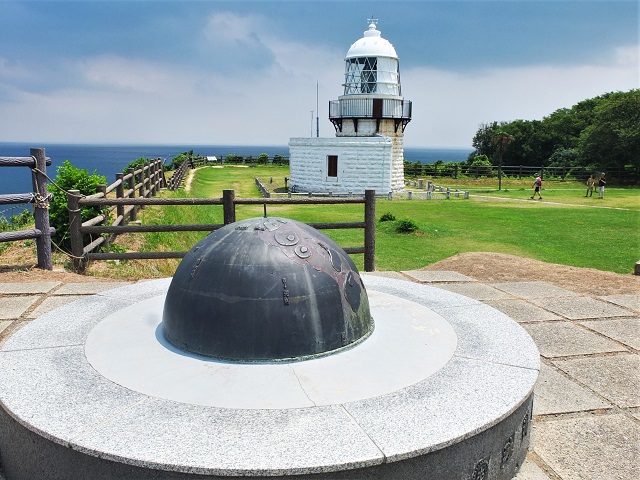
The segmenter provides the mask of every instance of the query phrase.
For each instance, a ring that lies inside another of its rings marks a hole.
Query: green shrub
[[[3,215],[0,215],[0,232],[7,231],[11,231],[18,230],[25,226],[34,223],[34,218],[32,213],[29,209],[25,209],[19,214],[11,216],[8,221]]]
[[[80,169],[74,166],[66,159],[62,165],[57,168],[57,176],[55,180],[55,184],[66,191],[73,190],[79,190],[82,195],[90,195],[96,193],[99,184],[106,184],[106,177],[97,174],[95,170],[92,175],[85,169]],[[70,249],[69,222],[69,213],[67,207],[67,194],[58,190],[54,193],[54,197],[50,204],[50,225],[56,229],[56,233],[53,239],[57,244],[66,249]],[[82,210],[82,220],[85,221],[96,216],[101,214],[104,210],[100,207],[84,207]],[[93,240],[88,234],[83,240],[85,245]]]
[[[412,233],[418,230],[418,227],[416,223],[411,220],[401,220],[396,227],[396,232],[401,233]]]
[[[392,221],[396,220],[396,217],[391,212],[387,212],[381,216],[380,221],[381,222]]]

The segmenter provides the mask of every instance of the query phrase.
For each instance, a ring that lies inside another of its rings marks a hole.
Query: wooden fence
[[[456,179],[461,176],[472,177],[482,177],[497,178],[499,173],[499,167],[494,165],[490,166],[477,166],[464,165],[452,162],[440,164],[435,163],[427,164],[416,162],[404,162],[404,173],[406,178],[429,177],[433,178],[448,177]],[[600,172],[600,170],[590,171],[580,167],[553,167],[518,165],[505,165],[501,167],[502,176],[519,179],[539,176],[548,181],[561,181],[570,180],[585,181],[592,174]],[[623,171],[607,170],[607,177],[615,180],[620,183],[633,183],[633,178],[638,178],[638,171],[630,167],[628,170]]]
[[[79,272],[84,271],[87,260],[115,260],[181,258],[188,252],[180,251],[116,253],[112,252],[95,252],[98,246],[103,245],[105,236],[101,236],[86,246],[82,243],[84,234],[115,235],[126,233],[170,232],[189,231],[214,231],[225,225],[236,221],[236,205],[263,205],[265,217],[267,213],[267,205],[319,205],[364,204],[364,222],[323,223],[310,223],[309,225],[317,229],[364,229],[364,243],[363,247],[343,248],[347,254],[364,254],[364,263],[365,271],[374,271],[375,264],[375,190],[366,190],[364,197],[342,198],[256,198],[236,199],[234,190],[224,190],[222,198],[134,198],[123,194],[116,198],[109,198],[100,194],[80,198],[75,191],[69,195],[69,204],[72,252],[74,256],[74,269]],[[147,205],[221,205],[223,209],[223,224],[148,225],[127,225],[126,214],[136,206]],[[101,216],[82,222],[80,209],[91,206],[114,207],[118,209],[118,215],[113,225],[100,225],[106,218]]]
[[[36,240],[38,267],[47,270],[52,270],[51,236],[55,233],[55,229],[50,227],[48,210],[51,197],[47,190],[46,175],[46,166],[51,164],[51,159],[46,157],[44,148],[31,148],[29,157],[0,157],[0,167],[10,167],[25,166],[31,168],[34,192],[9,194],[0,195],[0,205],[21,204],[34,204],[35,229],[0,233],[0,242],[5,242],[32,239]]]
[[[125,225],[132,221],[137,221],[137,213],[140,208],[144,208],[145,203],[135,202],[141,200],[147,200],[156,195],[160,188],[166,187],[166,181],[164,175],[162,160],[158,158],[142,165],[139,169],[129,168],[127,173],[117,173],[115,182],[110,185],[98,185],[99,193],[83,197],[78,190],[70,190],[67,195],[70,225],[70,237],[74,267],[78,271],[85,260],[87,254],[101,246],[106,249],[111,241],[115,238],[115,234],[99,236],[84,247],[83,242],[84,233],[94,233],[91,228],[104,228],[98,226],[109,221],[115,211],[111,226]],[[91,206],[102,200],[110,203],[100,203],[106,206],[104,213],[82,222],[82,206]],[[125,199],[127,203],[117,202]],[[116,196],[107,197],[111,194]]]

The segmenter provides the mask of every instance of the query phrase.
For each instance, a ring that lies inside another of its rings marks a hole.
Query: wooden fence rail
[[[46,166],[51,164],[51,159],[46,157],[44,148],[31,148],[29,157],[0,157],[0,167],[8,167],[25,166],[32,169],[33,193],[4,194],[0,196],[0,205],[21,204],[34,204],[35,229],[9,232],[0,232],[0,242],[5,242],[29,239],[36,239],[38,267],[42,269],[52,270],[51,236],[55,233],[55,229],[50,227],[48,210],[51,197],[47,190],[46,175]]]
[[[366,190],[364,197],[342,198],[254,198],[236,199],[234,190],[224,190],[222,198],[135,198],[124,196],[113,198],[97,195],[81,198],[73,191],[69,198],[72,252],[74,256],[74,269],[79,272],[85,270],[87,260],[163,259],[170,258],[182,258],[187,252],[180,251],[115,253],[111,252],[93,252],[104,243],[102,236],[85,246],[82,239],[85,234],[116,235],[124,233],[202,231],[213,231],[236,221],[236,205],[263,205],[265,216],[267,205],[293,205],[364,204],[364,220],[360,222],[322,223],[310,223],[309,225],[318,229],[364,229],[364,246],[358,247],[344,248],[345,252],[352,254],[364,254],[364,263],[365,271],[373,271],[375,267],[375,190]],[[223,209],[223,224],[173,225],[126,225],[125,215],[128,208],[144,205],[221,205]],[[97,225],[102,221],[89,220],[82,223],[80,215],[82,207],[99,206],[121,209],[123,215],[118,214],[112,225]]]

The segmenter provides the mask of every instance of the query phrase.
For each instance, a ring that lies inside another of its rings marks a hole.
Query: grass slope
[[[500,193],[483,180],[444,184],[445,180],[435,179],[444,185],[469,190],[472,196],[469,200],[462,199],[419,201],[378,199],[376,208],[378,218],[388,211],[396,217],[396,221],[378,222],[376,236],[376,265],[379,270],[400,270],[417,269],[459,253],[478,251],[506,253],[554,263],[630,274],[640,255],[640,197],[637,189],[607,188],[604,200],[585,198],[582,186],[577,183],[547,183],[543,201],[530,201],[529,180],[505,180]],[[288,174],[288,168],[268,166],[252,168],[227,167],[223,168],[204,168],[196,171],[189,191],[165,192],[164,195],[199,197],[221,197],[224,189],[233,188],[237,197],[260,197],[254,180],[257,176],[273,190],[284,190],[284,179]],[[305,222],[336,221],[356,221],[363,218],[363,206],[347,205],[343,206],[269,206],[268,215],[288,217]],[[143,214],[143,223],[222,223],[222,207],[216,206],[146,208]],[[172,234],[147,234],[144,239],[142,250],[187,250],[204,237],[204,233],[176,233]],[[325,231],[343,247],[363,245],[363,232],[359,231]],[[142,268],[145,275],[171,275],[178,262],[164,261],[155,263],[144,261],[135,267]],[[263,215],[262,206],[238,206],[237,219]],[[394,231],[400,220],[413,220],[419,229],[409,235]],[[362,255],[354,255],[354,261],[362,269]],[[134,268],[120,265],[122,269]]]

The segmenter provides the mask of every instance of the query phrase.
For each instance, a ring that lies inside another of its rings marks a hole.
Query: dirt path
[[[519,281],[542,281],[552,283],[560,287],[579,293],[593,295],[640,294],[640,276],[627,275],[587,268],[581,268],[543,262],[531,259],[506,254],[483,252],[469,252],[462,253],[425,267],[424,270],[446,270],[455,271],[483,282],[493,283]]]

